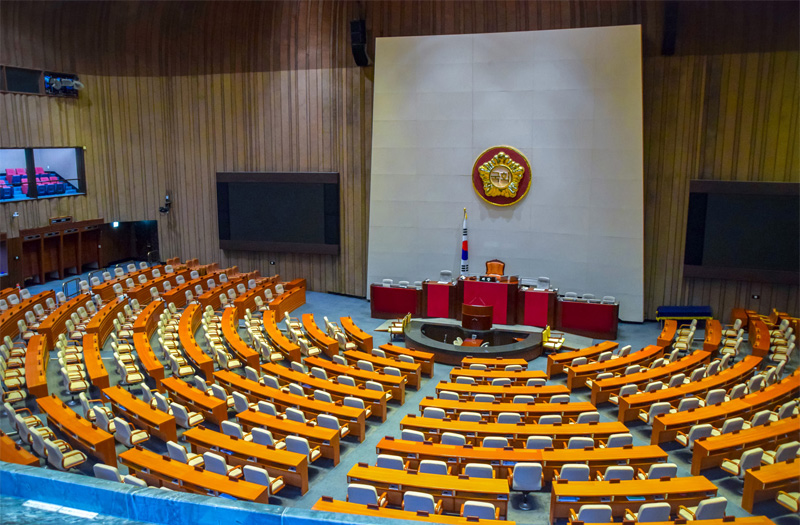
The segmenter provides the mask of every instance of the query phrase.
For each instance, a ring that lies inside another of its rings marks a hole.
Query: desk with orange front
[[[133,332],[136,333],[143,332],[151,336],[156,330],[160,319],[160,315],[164,310],[166,305],[165,301],[154,301],[144,307],[133,323]]]
[[[113,466],[117,465],[115,446],[115,440],[114,436],[101,429],[75,412],[54,395],[37,399],[37,403],[41,412],[47,415],[48,425],[59,430],[60,434],[64,436],[73,448],[80,450],[107,465]]]
[[[494,395],[496,399],[502,402],[511,402],[516,395],[529,395],[534,397],[539,401],[546,401],[555,395],[569,394],[569,390],[564,385],[545,385],[539,386],[509,385],[471,384],[440,382],[435,386],[437,395],[444,391],[454,392],[463,398],[472,399],[477,394],[487,394]]]
[[[709,391],[715,389],[729,389],[734,385],[746,381],[750,374],[752,374],[761,362],[761,358],[747,355],[743,360],[730,367],[712,376],[678,386],[650,392],[621,397],[619,401],[619,408],[618,419],[623,422],[635,420],[638,416],[640,410],[648,410],[651,405],[658,402],[669,402],[677,405],[680,400],[688,396],[703,396]]]
[[[125,282],[128,278],[132,278],[137,285],[141,284],[138,280],[138,276],[143,274],[149,282],[152,278],[153,270],[158,269],[161,274],[164,275],[164,267],[160,265],[138,270],[134,272],[124,274],[122,277],[112,279],[101,283],[97,285],[92,286],[92,294],[99,295],[104,302],[107,302],[115,298],[116,295],[113,289],[113,284],[120,284],[125,289]]]
[[[110,401],[114,414],[130,422],[135,426],[164,441],[178,441],[177,433],[176,420],[174,416],[163,412],[150,405],[118,385],[103,389],[103,395]]]
[[[273,301],[269,303],[269,309],[275,312],[278,320],[283,319],[285,313],[290,312],[305,304],[306,300],[306,284],[304,279],[297,279],[284,284],[285,292],[276,297]]]
[[[493,420],[502,412],[515,412],[520,414],[525,422],[534,422],[543,415],[550,415],[555,414],[560,415],[564,418],[569,417],[577,417],[580,413],[597,410],[595,406],[588,402],[552,403],[529,403],[525,404],[509,402],[497,402],[491,403],[460,400],[452,400],[427,397],[420,401],[419,408],[421,413],[426,407],[434,407],[443,409],[449,417],[457,418],[461,412],[479,412],[484,419]]]
[[[405,470],[399,470],[369,466],[364,463],[359,463],[350,469],[347,475],[347,483],[361,483],[375,486],[379,494],[386,491],[389,504],[401,506],[404,491],[416,491],[431,494],[435,500],[441,500],[443,512],[459,513],[461,504],[467,501],[481,501],[493,504],[499,511],[500,517],[506,517],[509,494],[509,485],[507,479],[492,479],[450,475],[445,477],[438,474],[412,473]]]
[[[263,485],[248,482],[241,480],[233,480],[224,475],[214,473],[208,470],[193,467],[137,446],[124,452],[119,455],[119,462],[128,468],[131,472],[151,486],[164,487],[179,491],[205,495],[210,491],[230,496],[237,499],[261,503],[269,503],[269,488]]]
[[[346,375],[353,378],[357,385],[363,385],[368,381],[374,381],[380,383],[385,390],[389,390],[392,395],[392,400],[396,400],[402,405],[405,399],[405,385],[407,382],[407,377],[400,377],[377,372],[372,372],[355,367],[338,364],[321,358],[317,356],[305,357],[305,364],[309,367],[318,367],[326,371],[328,376],[337,377],[340,375]]]
[[[165,306],[163,301],[154,301],[144,308],[134,323],[133,345],[140,361],[148,374],[154,381],[159,392],[164,393],[164,389],[161,383],[165,376],[165,372],[163,364],[159,361],[154,352],[150,342],[152,335],[157,330],[160,315],[163,311]]]
[[[219,426],[224,421],[228,420],[226,401],[220,399],[200,390],[189,384],[175,377],[169,377],[162,380],[161,384],[163,385],[167,393],[179,403],[185,405],[188,409],[202,414],[206,420],[211,422]]]
[[[702,470],[719,466],[726,459],[733,459],[738,458],[746,451],[759,447],[765,450],[775,450],[783,443],[794,441],[800,441],[800,414],[795,416],[777,421],[771,421],[764,425],[722,435],[698,439],[694,442],[691,471],[693,475],[699,475]]]
[[[373,337],[365,332],[355,325],[351,317],[340,317],[340,325],[348,337],[350,339],[363,351],[367,353],[371,353],[373,346]]]
[[[601,362],[591,362],[584,365],[572,366],[567,366],[567,386],[571,390],[585,386],[586,380],[597,376],[598,374],[606,372],[621,373],[629,366],[635,365],[646,366],[664,354],[664,347],[653,345],[649,345],[638,351],[630,353],[626,356]]]
[[[711,406],[707,406],[693,410],[656,416],[652,426],[651,443],[656,444],[673,440],[679,431],[686,433],[696,424],[716,424],[727,419],[735,417],[741,417],[748,419],[758,411],[766,409],[775,409],[784,403],[795,398],[800,390],[800,369],[792,375],[757,392],[752,393],[738,399]]]
[[[9,437],[5,433],[0,430],[0,461],[31,466],[40,466],[39,459]]]
[[[749,324],[748,339],[752,349],[752,355],[764,358],[766,358],[769,352],[770,346],[770,339],[769,330],[765,322],[761,319],[751,319]]]
[[[49,352],[45,337],[37,333],[28,341],[27,346],[25,360],[25,386],[28,392],[35,397],[40,398],[47,397],[49,393],[47,381],[47,369],[49,361]]]
[[[164,292],[161,296],[166,304],[173,303],[178,308],[182,308],[187,304],[186,295],[187,290],[192,293],[194,298],[196,294],[195,286],[199,285],[203,288],[209,278],[215,277],[221,272],[212,272],[211,274],[203,276],[184,282],[184,284],[180,284],[166,292]]]
[[[354,365],[360,360],[364,360],[373,364],[374,368],[381,370],[386,367],[389,366],[399,369],[401,374],[407,377],[409,386],[419,389],[421,381],[421,365],[418,363],[410,363],[393,359],[381,357],[369,353],[356,350],[349,350],[344,352],[344,356],[349,364]]]
[[[703,476],[622,481],[589,481],[585,482],[559,481],[553,482],[551,490],[550,522],[554,524],[556,519],[569,517],[569,510],[573,509],[577,512],[582,505],[593,504],[607,505],[611,507],[613,516],[623,516],[627,508],[636,511],[644,504],[665,501],[671,505],[671,514],[676,515],[680,505],[695,506],[704,499],[715,496],[717,492],[716,485]]]
[[[634,374],[622,375],[592,382],[591,402],[596,405],[607,402],[612,394],[618,394],[622,387],[629,384],[634,384],[638,386],[645,385],[651,382],[660,381],[667,381],[674,374],[691,370],[702,364],[708,364],[712,356],[711,352],[698,350],[678,360],[660,367],[643,370]]]
[[[468,463],[479,463],[488,464],[494,468],[496,478],[504,478],[511,473],[514,464],[521,462],[537,462],[542,464],[545,481],[553,480],[554,472],[569,463],[579,463],[588,464],[592,470],[604,472],[607,466],[627,465],[647,471],[650,465],[668,461],[668,454],[657,446],[653,446],[577,449],[546,449],[542,450],[506,447],[501,449],[467,445],[463,446],[449,445],[427,441],[422,443],[397,439],[386,436],[376,446],[377,454],[391,454],[400,456],[412,462],[414,469],[420,460],[437,460],[446,462],[452,469],[453,474],[461,473]]]
[[[86,302],[92,298],[89,294],[81,294],[60,305],[43,320],[36,331],[46,339],[48,348],[54,348],[58,335],[66,331],[66,321],[69,320],[72,313],[76,313],[80,307],[85,305]]]
[[[223,455],[229,465],[247,466],[248,465],[266,469],[271,477],[283,476],[284,483],[300,488],[301,495],[306,493],[308,489],[308,456],[244,440],[205,428],[201,426],[197,426],[186,431],[183,436],[190,445],[193,453],[202,454],[209,452]]]
[[[263,301],[265,298],[264,294],[265,290],[270,289],[271,293],[275,296],[275,285],[278,281],[278,275],[275,276],[262,278],[254,288],[248,289],[247,293],[241,295],[234,300],[234,305],[237,310],[237,315],[243,316],[246,309],[250,309],[252,313],[256,314],[257,306],[255,300],[256,296],[260,296]]]
[[[657,339],[657,345],[666,347],[670,346],[675,338],[677,332],[678,326],[677,320],[671,319],[666,320],[663,328]]]
[[[324,331],[320,330],[315,321],[313,314],[307,313],[302,316],[303,327],[311,342],[316,346],[322,350],[322,352],[331,357],[339,354],[338,342],[334,339],[328,336]]]
[[[719,320],[708,320],[705,324],[705,334],[703,346],[703,350],[710,352],[714,352],[720,347],[722,336],[722,327]]]
[[[340,434],[338,430],[311,424],[305,424],[286,418],[277,417],[249,408],[248,411],[237,414],[239,422],[245,430],[250,431],[253,427],[265,428],[271,432],[275,438],[285,439],[289,435],[304,437],[308,440],[312,447],[319,446],[322,457],[328,458],[333,461],[334,466],[338,465],[340,454]]]
[[[220,298],[221,295],[225,295],[227,301],[230,300],[227,294],[229,290],[236,290],[236,286],[241,282],[241,278],[232,278],[228,281],[220,284],[208,290],[196,298],[200,306],[203,311],[207,306],[211,306],[214,310],[218,310],[223,307]]]
[[[433,377],[433,373],[435,360],[435,355],[432,353],[414,349],[402,347],[391,344],[385,344],[378,347],[381,349],[388,355],[390,355],[396,358],[403,354],[413,358],[415,362],[421,364],[421,372],[429,377]]]
[[[18,335],[18,331],[17,322],[24,319],[25,312],[32,310],[35,305],[41,305],[46,311],[46,300],[49,298],[55,298],[55,292],[48,290],[32,296],[29,299],[21,300],[19,304],[9,307],[6,311],[0,312],[0,340],[7,336],[11,337],[12,339]]]
[[[241,337],[238,330],[239,320],[236,314],[236,308],[226,308],[222,316],[221,323],[222,333],[230,348],[235,355],[247,366],[257,369],[260,361],[259,354],[253,349],[249,347]]]
[[[97,334],[100,345],[104,343],[114,329],[113,320],[117,318],[117,314],[124,311],[124,307],[128,304],[128,300],[121,298],[116,298],[104,305],[90,320],[86,325],[85,333],[90,334]]]
[[[214,371],[214,362],[200,347],[197,342],[194,335],[201,323],[202,317],[202,308],[197,304],[190,304],[185,308],[181,314],[179,322],[179,338],[181,345],[190,361],[202,372],[206,380],[209,381]]]
[[[512,384],[526,384],[529,379],[547,379],[545,372],[536,370],[507,371],[501,370],[478,370],[466,368],[453,368],[450,372],[450,378],[453,383],[459,377],[467,377],[471,378],[478,384],[490,384],[493,379],[502,378],[507,378],[511,380]]]
[[[289,407],[297,408],[307,414],[330,414],[349,423],[351,432],[358,437],[360,443],[365,439],[365,428],[366,410],[337,404],[327,403],[283,392],[279,390],[267,387],[227,370],[222,370],[214,373],[214,379],[230,393],[235,391],[244,394],[252,403],[260,400],[269,401],[284,410]]]
[[[101,345],[99,341],[99,336],[96,334],[85,334],[82,341],[83,345],[83,355],[85,368],[92,385],[100,389],[108,388],[110,384],[108,372],[101,358]]]
[[[172,288],[177,287],[177,277],[181,276],[187,281],[190,277],[190,270],[186,269],[167,274],[162,273],[159,277],[149,280],[142,284],[138,284],[133,289],[126,290],[126,294],[130,300],[136,299],[142,305],[148,305],[152,300],[150,289],[155,287],[159,293],[164,293],[163,282],[169,282]]]
[[[277,321],[275,312],[271,310],[263,311],[262,322],[266,336],[272,345],[281,353],[288,357],[290,361],[297,362],[302,362],[301,350],[299,346],[288,339],[280,330],[277,325]]]
[[[372,415],[381,419],[381,422],[385,421],[387,414],[387,396],[385,392],[351,386],[324,380],[274,363],[260,365],[263,371],[278,378],[279,382],[283,385],[294,384],[301,386],[308,395],[313,395],[314,390],[323,390],[329,393],[335,401],[340,401],[349,396],[362,399],[366,406],[372,406]]]
[[[528,364],[525,359],[515,358],[509,359],[500,357],[498,358],[492,358],[468,356],[461,359],[461,367],[468,368],[472,364],[485,364],[489,370],[502,370],[509,365],[517,365],[521,366],[523,370],[527,369]]]
[[[755,504],[761,501],[774,499],[778,491],[795,492],[800,491],[800,460],[791,457],[788,461],[767,465],[763,465],[750,469],[745,472],[742,502],[742,509],[752,513]]]
[[[483,421],[477,422],[417,417],[413,415],[407,415],[402,420],[400,424],[401,429],[409,429],[423,432],[427,440],[440,442],[442,432],[453,432],[465,435],[467,443],[480,446],[484,437],[506,437],[512,447],[525,447],[527,438],[531,436],[552,436],[555,448],[564,447],[571,437],[589,437],[597,441],[598,439],[607,440],[610,435],[618,433],[628,433],[627,427],[620,422],[610,422],[579,424],[564,424],[542,425],[534,423],[509,424],[503,423],[494,423]]]
[[[409,521],[418,521],[444,524],[467,525],[478,522],[475,518],[436,514],[430,514],[422,511],[414,512],[385,507],[379,507],[375,505],[366,505],[333,499],[327,496],[323,496],[313,505],[312,510],[339,513],[351,515],[360,515],[373,517],[377,520],[386,519]],[[479,519],[480,524],[493,525],[515,525],[515,521]]]
[[[562,373],[566,365],[570,364],[574,359],[584,357],[590,360],[604,352],[611,351],[619,347],[618,343],[611,341],[604,341],[597,344],[577,350],[559,353],[551,354],[547,356],[547,362],[546,377],[550,378],[556,374]]]

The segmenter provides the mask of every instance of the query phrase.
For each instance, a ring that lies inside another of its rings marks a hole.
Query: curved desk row
[[[298,362],[302,362],[301,350],[299,346],[288,339],[280,330],[277,325],[276,312],[271,310],[267,310],[263,312],[262,321],[263,327],[267,338],[274,348],[287,357],[291,361]]]
[[[443,391],[453,392],[468,400],[479,394],[487,394],[494,395],[497,400],[501,402],[511,402],[516,395],[529,395],[535,397],[537,401],[548,401],[552,396],[557,395],[569,394],[569,390],[564,385],[548,385],[538,386],[510,385],[498,386],[486,384],[470,384],[441,382],[436,385],[436,394],[438,395]]]
[[[106,340],[114,329],[113,320],[117,318],[117,313],[124,312],[124,308],[129,302],[123,298],[116,298],[103,306],[91,319],[86,325],[85,333],[90,334],[97,334],[99,342],[102,345]]]
[[[58,335],[66,331],[66,321],[69,320],[72,313],[76,313],[80,307],[85,306],[85,303],[91,299],[90,295],[86,294],[81,294],[60,305],[43,320],[36,331],[46,339],[48,347],[53,348],[57,340]]]
[[[103,395],[110,401],[114,415],[125,419],[135,426],[164,441],[178,441],[176,421],[174,416],[161,411],[152,406],[116,384],[116,386],[103,389]]]
[[[137,318],[134,324],[133,344],[136,352],[147,374],[154,380],[156,388],[162,393],[166,392],[160,382],[165,378],[165,370],[163,365],[156,356],[151,345],[151,341],[152,335],[156,332],[160,316],[165,307],[164,301],[154,301],[144,308]]]
[[[627,356],[601,362],[593,362],[583,365],[567,367],[568,372],[567,385],[570,390],[577,388],[584,387],[587,379],[592,379],[603,372],[622,373],[629,366],[638,364],[643,367],[648,365],[663,355],[664,351],[664,347],[653,345],[649,345],[640,350],[629,354]]]
[[[307,313],[302,316],[303,327],[310,341],[316,346],[322,350],[322,352],[331,357],[339,354],[339,349],[338,342],[334,339],[328,336],[324,331],[319,328],[314,319],[313,314]]]
[[[371,353],[373,346],[373,337],[356,326],[351,317],[340,317],[340,324],[346,335],[351,340],[363,351],[367,353]]]
[[[492,403],[458,400],[459,401],[427,397],[419,403],[420,412],[429,407],[442,408],[449,417],[457,418],[461,412],[479,412],[485,420],[494,420],[501,412],[515,412],[520,414],[525,421],[533,422],[543,415],[560,415],[564,418],[569,417],[576,417],[581,413],[597,410],[595,406],[588,402],[553,403],[541,402],[526,404],[507,402],[497,402]]]
[[[0,461],[31,466],[40,466],[39,458],[34,455],[13,440],[0,430]]]
[[[413,358],[415,362],[421,364],[421,372],[429,377],[433,377],[435,357],[433,353],[423,351],[409,348],[402,347],[391,344],[385,344],[378,347],[381,349],[388,355],[390,355],[396,358],[403,354]]]
[[[501,370],[478,370],[466,368],[453,368],[450,372],[450,378],[454,383],[458,377],[468,377],[473,379],[478,384],[490,384],[493,379],[502,378],[507,378],[511,380],[512,384],[526,384],[529,379],[547,379],[546,373],[538,370],[523,370],[518,372]]]
[[[605,341],[588,347],[573,351],[563,352],[548,355],[547,360],[547,365],[546,374],[548,379],[564,371],[565,366],[570,364],[573,360],[580,357],[584,357],[590,360],[598,356],[602,353],[608,351],[612,351],[619,347],[618,343],[611,341]]]
[[[368,353],[356,350],[349,350],[344,352],[344,356],[349,365],[355,365],[361,360],[370,362],[376,370],[382,371],[385,367],[390,366],[399,369],[401,374],[407,377],[409,386],[419,389],[421,378],[421,364],[417,363],[409,363],[391,358],[385,358]]]
[[[102,347],[98,335],[96,334],[86,334],[83,338],[83,357],[86,371],[92,385],[100,389],[108,388],[110,384],[108,372],[102,360],[101,353]]]
[[[54,395],[36,399],[40,411],[47,416],[48,425],[58,430],[73,447],[97,459],[104,464],[116,467],[117,461],[114,436],[101,429],[75,412]]]
[[[259,354],[246,343],[241,337],[238,330],[239,320],[236,308],[226,308],[222,315],[221,324],[222,334],[229,347],[238,358],[247,366],[258,369],[260,358]]]
[[[317,356],[305,357],[305,364],[310,367],[318,367],[324,370],[329,377],[337,377],[341,375],[346,375],[353,378],[357,385],[365,385],[366,381],[374,381],[380,383],[385,390],[389,390],[392,395],[392,400],[397,400],[402,406],[405,396],[405,386],[407,382],[407,376],[400,377],[377,372],[372,372],[355,367],[342,365],[321,358]]]
[[[195,338],[195,334],[201,323],[202,317],[202,308],[196,304],[191,304],[186,307],[181,314],[179,324],[179,340],[188,358],[194,365],[198,369],[202,372],[206,380],[209,382],[214,371],[214,362],[200,347]]]
[[[19,304],[10,307],[5,311],[0,313],[0,340],[7,336],[13,338],[18,335],[18,331],[17,322],[24,319],[26,312],[33,309],[36,304],[40,305],[47,311],[46,302],[47,298],[55,299],[55,293],[51,290],[46,290],[30,297],[29,299],[21,300]]]
[[[45,337],[40,334],[36,334],[28,341],[25,360],[25,371],[26,387],[29,394],[37,398],[43,398],[48,396],[49,392],[47,382],[47,370],[49,362],[49,352],[47,343]]]
[[[99,285],[91,286],[92,294],[98,295],[105,303],[117,297],[113,289],[114,284],[120,284],[125,289],[125,282],[128,278],[132,278],[137,285],[139,285],[138,276],[144,274],[148,282],[153,279],[153,270],[158,269],[159,273],[163,275],[165,271],[163,266],[159,265],[144,269],[140,269],[130,273],[126,273],[121,277],[102,282]]]
[[[335,500],[327,496],[323,496],[313,505],[312,510],[347,514],[369,516],[377,520],[386,519],[429,522],[445,524],[462,525],[467,525],[477,522],[473,519],[457,516],[437,514],[430,515],[423,511],[414,512],[372,505],[365,505],[344,501]],[[481,519],[479,523],[489,525],[515,525],[515,521]]]
[[[160,295],[164,293],[163,283],[168,281],[173,289],[178,286],[177,277],[182,276],[185,281],[190,279],[190,270],[187,269],[167,274],[163,273],[159,277],[149,280],[142,284],[138,284],[135,287],[125,291],[129,299],[135,299],[143,306],[149,304],[152,300],[150,289],[155,286]]]

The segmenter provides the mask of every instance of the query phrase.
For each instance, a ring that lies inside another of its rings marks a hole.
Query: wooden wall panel
[[[798,6],[796,2],[680,2],[675,56],[662,56],[663,3],[631,0],[516,1],[405,1],[349,2],[334,0],[289,2],[0,2],[0,63],[76,72],[88,86],[77,102],[0,93],[0,146],[86,144],[89,196],[0,206],[0,231],[41,225],[52,214],[74,214],[78,219],[158,220],[162,257],[179,256],[308,279],[309,289],[365,295],[372,109],[372,68],[355,68],[350,51],[348,20],[364,16],[373,50],[375,37],[555,29],[627,24],[643,25],[645,224],[645,312],[651,318],[660,304],[710,304],[723,319],[734,305],[766,310],[773,306],[798,313],[798,287],[683,278],[682,266],[688,181],[694,179],[800,182],[798,67]],[[341,173],[342,249],[340,257],[220,251],[217,247],[214,173],[225,170],[337,171]],[[175,199],[172,214],[163,217],[156,212],[167,190]],[[12,211],[20,211],[21,218],[10,221]]]

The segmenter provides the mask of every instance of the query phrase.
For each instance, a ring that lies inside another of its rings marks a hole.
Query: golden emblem
[[[487,197],[507,197],[511,198],[516,197],[519,187],[520,181],[524,175],[525,169],[522,165],[516,162],[503,151],[500,151],[491,159],[478,167],[478,172],[483,184],[483,188],[484,192]]]

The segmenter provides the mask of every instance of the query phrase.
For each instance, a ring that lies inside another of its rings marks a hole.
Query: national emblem
[[[486,196],[491,197],[499,196],[512,198],[516,196],[519,189],[519,184],[525,172],[525,168],[520,164],[516,162],[503,151],[500,151],[491,159],[478,167],[479,174],[483,184],[483,189]]]

